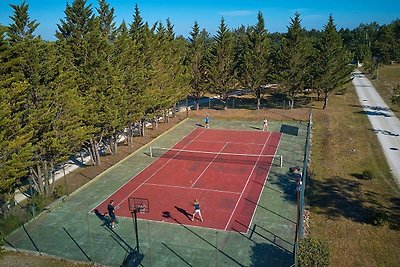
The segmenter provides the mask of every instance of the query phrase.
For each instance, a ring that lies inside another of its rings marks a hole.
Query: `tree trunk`
[[[55,176],[54,165],[52,161],[50,164],[50,169],[49,173],[50,177],[49,181],[51,178],[51,181],[49,185],[49,190],[48,194],[50,194],[47,196],[51,196],[53,194],[55,187]]]
[[[169,123],[170,115],[169,116],[170,112],[170,109],[167,109],[166,112],[166,118],[165,122],[168,123]]]
[[[129,125],[127,130],[126,137],[128,147],[132,147],[132,143],[133,139],[132,141],[133,132],[132,125]]]
[[[55,185],[54,167],[53,163],[48,163],[47,161],[38,162],[35,166],[30,168],[30,176],[35,188],[38,193],[47,196],[45,197],[50,197],[54,191]]]
[[[261,102],[261,88],[257,88],[255,91],[256,96],[257,100],[257,110],[260,110]]]
[[[292,98],[290,98],[288,102],[289,102],[290,109],[293,109],[294,107],[294,99]]]
[[[94,139],[90,139],[90,143],[89,152],[92,159],[93,165],[95,165],[100,166],[101,164],[99,149],[99,147],[98,142]]]
[[[36,189],[36,191],[43,195],[44,191],[44,184],[43,180],[41,167],[39,163],[38,163],[34,166],[30,168],[30,173],[31,179]]]
[[[177,107],[177,103],[175,102],[173,106],[172,113],[172,117],[175,118],[176,114]]]
[[[154,124],[155,128],[154,126],[153,129],[158,129],[158,125],[159,121],[158,120],[158,116],[155,116],[154,119]],[[164,116],[165,116],[163,113],[163,119],[164,121]]]
[[[141,137],[144,137],[145,135],[145,121],[143,118],[140,122],[140,124],[141,132],[140,130]]]
[[[324,103],[323,108],[324,110],[327,106],[328,102],[328,95],[326,92],[324,98]]]
[[[110,150],[112,155],[116,155],[117,151],[118,140],[118,136],[117,133],[114,133],[110,138]]]

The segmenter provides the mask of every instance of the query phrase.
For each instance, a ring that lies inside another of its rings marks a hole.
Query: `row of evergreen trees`
[[[114,21],[114,9],[104,0],[99,0],[99,7],[94,10],[85,0],[75,0],[65,7],[65,16],[58,25],[55,42],[46,42],[34,34],[39,24],[30,18],[27,4],[11,5],[13,12],[10,25],[0,27],[0,191],[2,196],[11,195],[22,178],[29,175],[39,193],[50,196],[54,189],[54,173],[55,165],[63,162],[71,155],[84,148],[90,153],[93,164],[101,165],[99,149],[105,143],[113,154],[117,153],[117,141],[121,134],[126,134],[128,143],[132,141],[134,125],[140,124],[142,134],[143,123],[146,119],[168,113],[176,102],[190,95],[197,100],[207,92],[219,95],[226,103],[230,92],[239,88],[250,89],[259,108],[266,84],[277,83],[280,91],[293,102],[297,94],[307,88],[312,88],[324,96],[326,106],[329,94],[348,79],[351,69],[349,65],[351,55],[345,48],[331,16],[321,32],[312,36],[301,26],[300,14],[296,13],[290,24],[286,33],[277,38],[267,32],[262,14],[258,13],[257,25],[230,30],[222,18],[216,36],[211,36],[195,22],[188,39],[175,35],[172,23],[168,20],[150,26],[143,21],[137,5],[134,10],[133,21],[128,25],[124,22],[117,26]]]

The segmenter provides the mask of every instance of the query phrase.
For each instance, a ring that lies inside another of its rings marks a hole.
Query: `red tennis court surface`
[[[138,218],[149,220],[183,224],[218,229],[246,232],[252,219],[264,185],[273,161],[273,157],[262,157],[262,155],[275,155],[281,137],[280,133],[274,132],[223,130],[196,128],[172,148],[185,150],[215,152],[199,158],[192,154],[185,155],[186,152],[167,152],[164,156],[159,158],[106,199],[96,208],[101,212],[106,212],[109,200],[114,199],[114,205],[120,207],[116,212],[117,216],[131,217],[128,205],[128,197],[149,199],[150,212],[145,214],[138,213]],[[193,201],[196,197],[199,201],[204,222],[190,220],[193,212]],[[260,155],[251,159],[244,157],[229,156],[223,153],[234,153]]]

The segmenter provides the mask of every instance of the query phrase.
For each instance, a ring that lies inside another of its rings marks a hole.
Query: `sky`
[[[381,25],[390,23],[396,19],[400,18],[400,0],[384,0],[380,1],[374,0],[346,0],[323,1],[305,0],[244,0],[238,1],[230,0],[199,0],[195,1],[185,0],[110,0],[106,1],[115,9],[115,21],[117,26],[124,20],[128,25],[132,22],[135,4],[138,5],[143,20],[151,25],[160,20],[165,26],[165,21],[168,17],[173,24],[176,35],[188,37],[195,21],[199,24],[200,28],[205,29],[212,35],[214,35],[220,23],[222,16],[229,29],[235,29],[242,25],[249,26],[256,24],[257,20],[257,13],[261,11],[265,20],[266,27],[269,32],[286,32],[291,19],[296,12],[300,13],[302,26],[308,30],[313,29],[322,30],[331,13],[338,29],[343,28],[354,29],[362,23],[367,24],[373,22],[377,22]],[[72,0],[25,0],[29,7],[30,19],[40,23],[35,33],[46,40],[55,40],[54,34],[61,19],[65,18],[64,11],[67,3],[72,3]],[[0,24],[7,25],[11,23],[12,9],[9,4],[20,5],[23,0],[0,0]],[[98,7],[98,0],[87,0],[87,4]]]

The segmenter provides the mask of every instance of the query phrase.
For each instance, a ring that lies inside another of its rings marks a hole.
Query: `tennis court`
[[[117,216],[132,217],[128,205],[128,199],[133,197],[138,198],[144,198],[149,200],[149,213],[139,213],[138,218],[147,220],[192,225],[209,228],[242,232],[247,232],[263,189],[272,164],[280,165],[281,157],[276,153],[282,134],[278,132],[271,132],[196,128],[177,143],[170,149],[150,148],[147,155],[158,157],[155,161],[109,196],[95,208],[101,212],[106,212],[108,202],[112,199],[118,208]],[[204,223],[197,220],[191,221],[193,209],[192,203],[196,197],[200,202]]]
[[[5,238],[8,247],[65,258],[111,266],[121,266],[129,258],[137,243],[133,222],[128,206],[128,197],[148,198],[150,202],[148,214],[137,213],[140,251],[144,256],[141,262],[142,266],[291,266],[293,262],[293,252],[296,227],[296,180],[289,174],[289,166],[301,166],[303,161],[306,124],[299,122],[270,122],[270,132],[261,132],[259,119],[246,121],[214,119],[211,130],[197,126],[200,119],[192,118],[183,121],[178,125],[103,173],[67,197],[49,212],[44,212]],[[112,197],[115,204],[122,203],[116,213],[119,222],[114,230],[109,228],[101,213],[106,211],[105,206]],[[204,222],[190,220],[193,209],[193,198],[199,198]],[[97,207],[102,210],[97,214],[90,212]],[[287,130],[289,126],[298,129],[295,133]],[[280,166],[279,154],[283,156],[283,167]],[[262,156],[275,154],[273,161],[271,157]],[[150,157],[150,150],[154,157]]]

